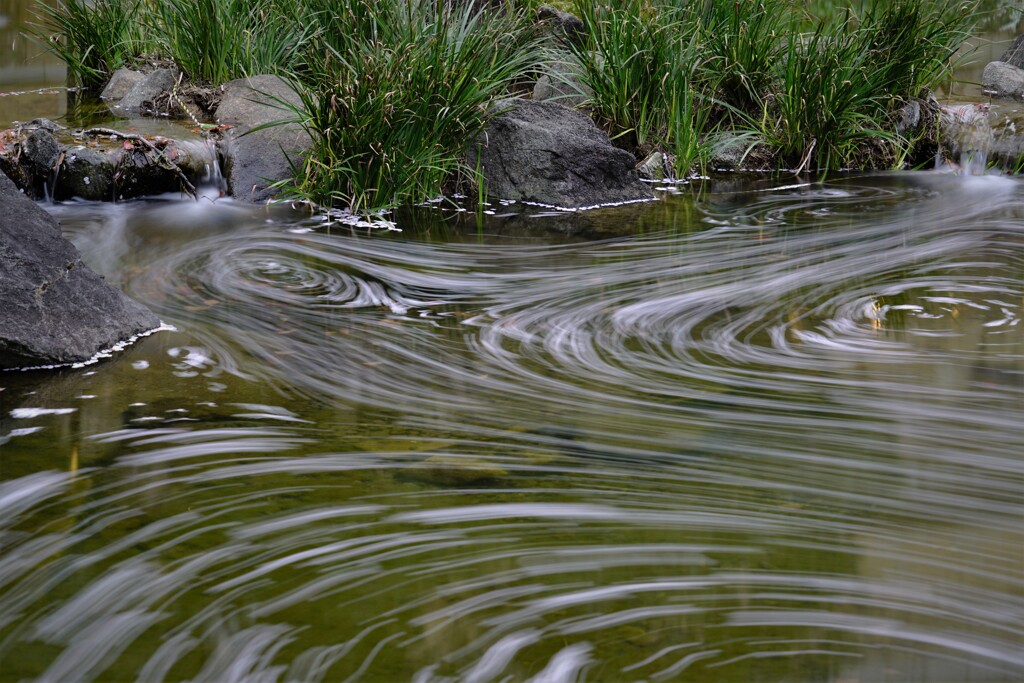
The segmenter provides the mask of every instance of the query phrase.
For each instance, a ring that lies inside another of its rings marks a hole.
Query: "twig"
[[[816,138],[813,138],[798,167],[794,172],[794,175],[800,175],[803,171],[805,167],[809,162],[814,149],[816,145]]]
[[[136,134],[129,134],[106,128],[91,128],[81,133],[86,136],[97,136],[104,135],[140,143],[155,154],[158,160],[164,161],[167,165],[160,165],[167,170],[174,172],[182,183],[186,191],[194,200],[198,200],[196,188],[178,166],[166,158],[162,151],[143,136]]]

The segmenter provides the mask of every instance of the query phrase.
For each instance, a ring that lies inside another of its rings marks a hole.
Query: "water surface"
[[[1019,179],[929,172],[848,176],[822,182],[724,177],[651,203],[558,217],[512,204],[477,215],[447,201],[397,214],[398,233],[326,224],[291,208],[244,207],[209,194],[197,204],[174,195],[109,205],[74,202],[49,206],[90,264],[174,326],[96,364],[54,371],[0,373],[0,681],[389,681],[1008,682],[1024,680],[1024,186]],[[21,103],[0,120],[63,115],[66,97],[40,94],[0,98]],[[22,57],[0,62],[0,91],[29,90],[11,80]],[[60,85],[44,74],[31,87]]]
[[[4,373],[2,381],[0,676],[5,680],[375,680],[1014,681],[1024,676],[1024,434],[1023,187],[1017,179],[908,172],[803,184],[706,183],[703,192],[569,218],[534,216],[516,204],[482,218],[446,207],[400,213],[397,234],[326,225],[298,213],[164,198],[105,206],[74,203],[51,207],[90,262],[175,326],[98,365],[47,373]]]

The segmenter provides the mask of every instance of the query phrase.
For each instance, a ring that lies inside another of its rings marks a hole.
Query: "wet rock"
[[[55,200],[62,200],[75,197],[89,200],[108,201],[115,199],[115,177],[120,159],[120,153],[116,155],[96,149],[82,147],[75,149],[71,149],[65,153],[65,160],[55,180],[52,191]]]
[[[120,68],[114,72],[101,94],[101,98],[105,100],[122,100],[144,77],[144,73],[126,68]]]
[[[540,6],[537,10],[537,19],[549,28],[552,33],[559,41],[581,45],[586,37],[586,29],[582,20],[574,15],[548,6]]]
[[[311,144],[310,136],[302,127],[294,123],[271,127],[252,132],[258,126],[291,117],[291,112],[283,108],[281,101],[300,107],[301,101],[297,93],[278,76],[261,75],[245,79],[238,79],[225,84],[223,97],[215,115],[220,124],[233,126],[227,132],[221,147],[229,193],[236,199],[254,202],[264,201],[273,198],[276,193],[270,186],[275,182],[292,178],[291,165],[301,166]]]
[[[741,169],[747,158],[751,143],[747,140],[736,138],[730,138],[721,141],[713,150],[709,165],[712,170],[723,171],[735,171]]]
[[[22,145],[22,163],[26,165],[28,173],[36,180],[33,190],[37,192],[41,192],[47,181],[54,173],[57,167],[60,155],[60,148],[51,131],[41,127],[32,131],[24,141]]]
[[[118,114],[124,116],[137,115],[143,113],[164,93],[173,89],[177,83],[180,73],[176,69],[162,68],[145,75],[129,90],[113,109]]]
[[[982,77],[983,87],[987,93],[995,97],[1010,98],[1020,101],[1024,101],[1024,69],[1005,62],[996,61],[988,64],[983,71]]]
[[[21,193],[10,179],[0,174],[0,210],[5,218],[0,223],[0,299],[4,304],[0,309],[0,368],[48,365],[88,360],[98,352],[135,335],[155,329],[161,322],[150,311],[109,284],[83,264],[76,248],[62,237],[59,225],[50,215]]]
[[[656,151],[650,154],[636,166],[637,173],[641,179],[648,180],[663,180],[668,177],[667,168],[668,159],[662,152]]]
[[[1013,43],[1000,57],[997,61],[999,62],[1006,63],[1018,68],[1024,68],[1024,33],[1015,39]]]
[[[579,208],[611,203],[649,199],[654,196],[634,170],[635,161],[632,155],[613,146],[606,135],[585,114],[548,102],[507,100],[497,105],[499,113],[470,151],[468,161],[470,168],[481,168],[488,197],[533,202],[566,208]]]
[[[110,135],[73,135],[66,131],[51,132],[49,128],[30,124],[13,131],[16,141],[0,153],[0,169],[32,198],[61,200],[76,198],[100,201],[109,201],[179,191],[188,184],[195,186],[207,175],[214,156],[212,148],[203,140],[177,142],[166,138]]]

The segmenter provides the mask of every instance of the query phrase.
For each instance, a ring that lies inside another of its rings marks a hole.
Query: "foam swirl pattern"
[[[637,208],[619,237],[551,244],[500,236],[431,240],[329,231],[297,232],[294,224],[258,221],[142,255],[144,267],[122,273],[130,290],[180,330],[87,377],[60,378],[52,388],[10,384],[20,407],[74,412],[4,412],[0,432],[12,464],[0,481],[0,680],[388,681],[1012,681],[1024,678],[1024,249],[1023,187],[1014,179],[892,175],[774,191],[727,193]],[[26,465],[29,446],[56,442],[53,457]],[[53,396],[92,395],[102,398],[61,403]]]

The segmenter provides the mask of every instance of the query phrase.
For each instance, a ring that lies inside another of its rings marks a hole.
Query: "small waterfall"
[[[994,140],[993,132],[988,119],[989,104],[965,104],[961,105],[944,106],[940,110],[940,128],[941,134],[940,147],[935,166],[940,169],[948,168],[961,175],[985,175],[989,156]]]
[[[60,152],[50,169],[46,179],[43,184],[44,201],[48,204],[53,204],[55,200],[58,179],[64,162],[65,156],[65,152]]]
[[[201,184],[201,188],[212,188],[217,190],[218,196],[222,196],[226,193],[227,187],[226,181],[221,168],[217,144],[208,137],[204,141],[209,160],[206,166],[206,173],[202,179]]]
[[[225,195],[227,187],[220,163],[216,142],[208,138],[184,140],[177,141],[177,147],[180,155],[177,163],[183,167],[196,185],[199,197],[213,201]]]

